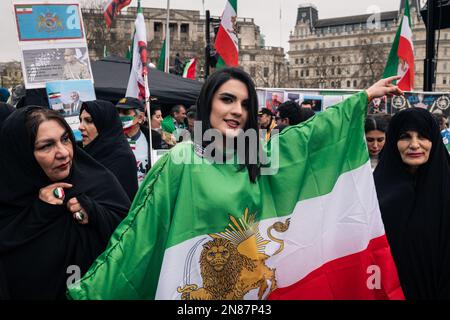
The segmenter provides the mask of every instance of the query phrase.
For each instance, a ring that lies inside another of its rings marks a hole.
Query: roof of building
[[[372,14],[365,14],[361,15],[342,17],[318,20],[313,27],[319,28],[339,26],[346,25],[366,23]],[[381,12],[380,17],[381,21],[390,21],[394,20],[398,18],[398,11],[391,11],[387,12]]]

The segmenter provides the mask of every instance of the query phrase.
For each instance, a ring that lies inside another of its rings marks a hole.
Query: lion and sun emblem
[[[248,215],[248,209],[246,209],[243,216],[237,219],[230,215],[230,223],[224,232],[209,235],[211,240],[203,244],[199,262],[203,287],[199,287],[197,284],[187,281],[185,285],[178,287],[177,292],[181,294],[181,300],[242,300],[246,294],[257,288],[259,300],[267,296],[278,287],[275,276],[275,268],[271,268],[266,265],[266,260],[271,257],[265,253],[266,247],[271,241],[279,244],[278,249],[271,255],[273,256],[281,252],[284,248],[284,241],[276,238],[272,235],[272,231],[282,233],[288,230],[290,223],[290,218],[284,222],[276,222],[267,229],[267,235],[271,240],[264,239],[259,232],[259,222],[255,220],[255,214]],[[189,269],[190,262],[189,258],[186,263]]]

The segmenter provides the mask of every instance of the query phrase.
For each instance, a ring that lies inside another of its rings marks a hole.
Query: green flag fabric
[[[161,71],[165,72],[165,54],[166,44],[166,40],[164,40],[162,47],[160,51],[159,59],[158,60],[157,69]]]
[[[272,160],[271,169],[254,183],[250,182],[248,172],[235,164],[217,164],[205,159],[192,143],[180,143],[154,165],[141,186],[128,215],[114,233],[105,252],[100,256],[81,280],[69,288],[68,296],[73,299],[263,299],[291,290],[294,283],[300,283],[293,295],[297,298],[387,298],[399,288],[398,280],[381,221],[364,135],[364,123],[367,106],[367,94],[361,92],[305,122],[288,128],[271,139],[267,147]],[[378,290],[367,290],[367,267],[373,264],[387,267],[382,270],[382,288]],[[315,285],[322,289],[315,295],[311,294],[311,274]],[[335,267],[321,270],[332,261]],[[377,244],[373,250],[373,239],[382,239]],[[304,288],[302,281],[309,281]]]

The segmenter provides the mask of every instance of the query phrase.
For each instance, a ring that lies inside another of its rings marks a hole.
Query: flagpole
[[[147,114],[147,116],[149,127],[149,146],[150,150],[149,155],[149,163],[150,169],[153,165],[152,161],[153,155],[152,134],[151,121],[150,102],[150,95],[145,97],[145,110]],[[144,80],[146,88],[145,93],[146,91],[146,96],[148,91],[149,94],[148,78],[148,76],[147,72],[144,76]]]
[[[165,66],[164,71],[167,73],[169,73],[170,53],[170,0],[167,0],[167,10],[166,29],[166,39]]]

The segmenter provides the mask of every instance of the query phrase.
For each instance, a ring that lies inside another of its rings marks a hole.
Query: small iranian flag
[[[52,93],[48,95],[49,99],[54,99],[59,98],[61,97],[61,93],[57,92],[58,93]]]
[[[103,11],[105,21],[108,27],[110,27],[115,17],[120,11],[131,3],[131,0],[106,0]]]
[[[32,6],[26,5],[28,6],[19,6],[19,5],[15,7],[15,10],[17,14],[30,14],[34,11],[33,10]]]
[[[405,1],[405,6],[404,13],[401,24],[400,24],[391,50],[389,56],[387,64],[384,71],[383,78],[394,76],[401,76],[401,79],[397,81],[397,84],[401,90],[408,91],[412,91],[414,88],[414,50],[409,6],[409,1]]]
[[[195,79],[196,67],[196,58],[191,58],[187,63],[184,69],[183,76],[184,78]]]
[[[221,20],[221,25],[218,32],[215,42],[215,48],[219,56],[216,68],[219,68],[227,66],[238,66],[238,43],[237,20],[237,0],[228,0],[227,4],[223,13]]]
[[[142,9],[138,1],[138,11],[135,23],[135,31],[133,43],[133,52],[132,67],[126,92],[126,96],[137,98],[141,100],[146,100],[150,96],[148,84],[146,77],[148,72],[147,63],[147,39],[145,21]]]

